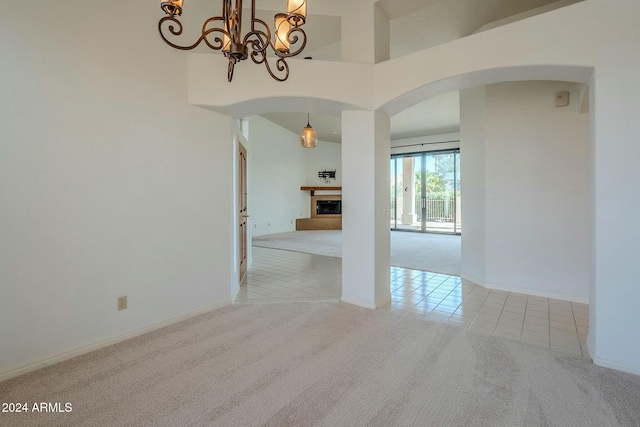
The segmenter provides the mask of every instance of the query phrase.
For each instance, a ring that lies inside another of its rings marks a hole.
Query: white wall
[[[564,82],[513,82],[486,86],[484,107],[476,105],[476,116],[468,114],[470,105],[465,106],[464,120],[470,120],[470,124],[463,122],[462,188],[465,199],[463,214],[465,236],[463,245],[463,271],[472,279],[480,279],[483,284],[489,287],[588,302],[589,293],[591,198],[590,173],[589,116],[577,112],[578,85]],[[555,92],[570,91],[571,106],[555,108]],[[464,257],[470,247],[485,255],[485,277],[481,277],[480,257]],[[484,174],[484,213],[482,200],[475,200],[482,192],[481,183]],[[463,102],[473,104],[473,98],[463,97]],[[479,247],[484,232],[484,248]],[[484,124],[477,119],[484,114]],[[484,231],[480,221],[484,217]],[[484,154],[481,146],[484,136]]]
[[[306,149],[301,147],[297,135],[259,116],[254,116],[249,119],[249,142],[250,146],[248,156],[251,173],[251,185],[249,197],[251,201],[250,224],[253,236],[286,232],[295,230],[295,219],[308,215],[309,207],[309,194],[300,190],[307,178],[306,159]]]
[[[486,284],[485,277],[486,204],[485,151],[485,86],[480,86],[475,88],[467,89],[460,92],[460,132],[461,192],[462,196],[461,211],[462,231],[461,248],[461,276],[479,284]]]
[[[392,43],[391,57],[394,58],[420,50],[432,47],[467,36],[475,32],[489,22],[500,20],[501,25],[515,20],[504,17],[511,17],[515,14],[520,20],[524,17],[518,15],[524,10],[523,16],[530,16],[541,12],[536,9],[547,5],[548,0],[522,0],[511,2],[505,2],[497,0],[449,0],[425,2],[425,7],[406,15],[391,20],[391,39],[403,39],[410,37],[414,39],[414,43]],[[566,0],[571,3],[579,0]]]
[[[64,7],[49,7],[42,2],[18,2],[0,16],[0,314],[0,379],[53,356],[63,356],[90,346],[194,311],[229,302],[230,261],[228,244],[231,238],[231,153],[229,117],[186,104],[186,58],[160,41],[155,28],[157,18],[143,2],[92,2],[68,1]],[[120,295],[128,295],[128,310],[117,312],[116,301]],[[114,9],[128,11],[114,16]]]
[[[341,155],[341,144],[319,141],[314,149],[303,148],[300,144],[298,135],[260,116],[253,116],[249,119],[250,133],[249,139],[250,187],[250,228],[253,236],[257,236],[295,231],[295,219],[310,217],[310,193],[299,189],[303,186],[342,186]],[[336,170],[336,179],[326,183],[318,179],[318,171],[325,170]],[[335,190],[327,193],[336,194]]]
[[[319,141],[315,148],[306,150],[306,180],[303,186],[342,186],[342,172],[341,163],[342,165],[341,153],[342,149],[341,144],[323,141]],[[325,170],[336,170],[336,179],[325,182],[318,177],[318,172]]]

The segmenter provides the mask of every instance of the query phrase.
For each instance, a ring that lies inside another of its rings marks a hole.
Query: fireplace
[[[342,204],[341,195],[315,195],[311,197],[311,204],[310,208],[312,218],[341,218],[342,210]]]
[[[316,215],[320,216],[321,215],[341,215],[341,200],[316,200]]]
[[[342,199],[341,194],[315,194],[316,191],[328,192],[341,191],[341,187],[301,187],[301,191],[311,191],[311,197],[310,210],[311,218],[300,218],[296,219],[296,230],[342,230]]]

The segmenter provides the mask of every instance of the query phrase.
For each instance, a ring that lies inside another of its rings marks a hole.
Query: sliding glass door
[[[442,152],[434,152],[406,155],[399,155],[391,157],[391,229],[396,230],[431,232],[457,234],[461,233],[460,205],[461,203],[459,150]]]
[[[420,219],[422,214],[418,196],[421,190],[422,159],[420,155],[391,159],[391,205],[392,229],[420,231],[421,227]]]

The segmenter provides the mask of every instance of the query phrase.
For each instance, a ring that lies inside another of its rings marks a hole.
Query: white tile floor
[[[329,257],[289,251],[263,248],[253,246],[253,262],[240,288],[236,303],[253,303],[320,300],[340,300],[342,277],[340,258]]]
[[[390,272],[392,302],[383,308],[432,321],[443,322],[473,331],[553,349],[577,356],[589,357],[586,345],[589,321],[587,304],[488,289],[458,277],[392,266]],[[272,249],[253,247],[253,263],[244,280],[235,303],[253,303],[324,300],[339,301],[341,294],[341,259],[316,255]]]

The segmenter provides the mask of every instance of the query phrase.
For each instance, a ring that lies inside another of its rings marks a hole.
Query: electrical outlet
[[[120,296],[122,297],[118,297],[117,302],[118,311],[125,310],[123,309],[127,309],[127,296]]]

